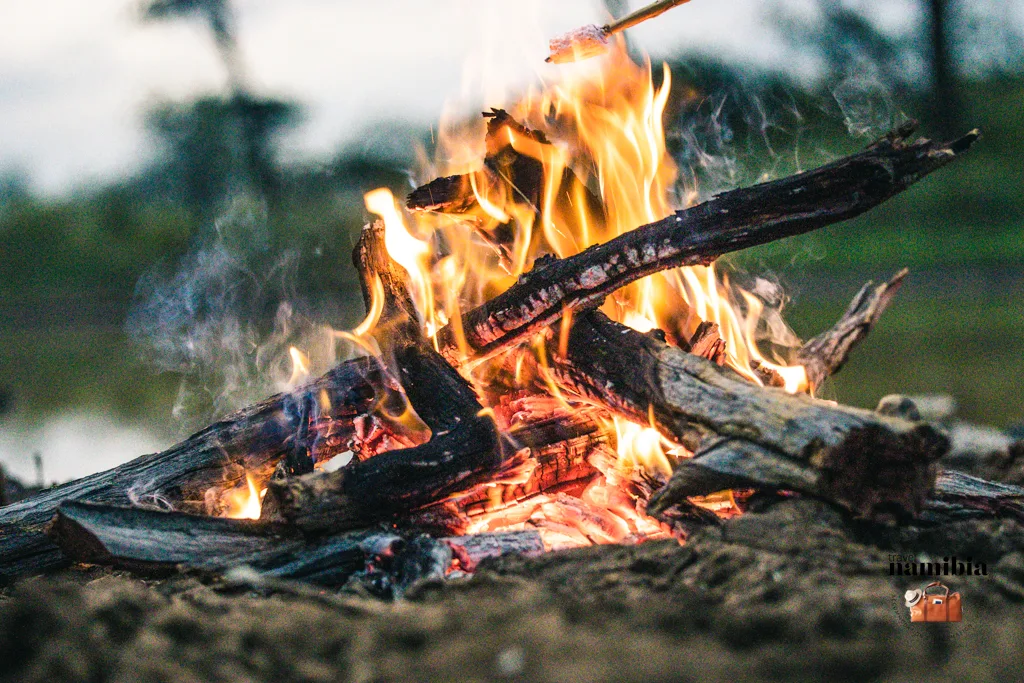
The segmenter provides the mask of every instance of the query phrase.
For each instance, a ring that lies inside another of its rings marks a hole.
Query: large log
[[[509,553],[538,553],[544,549],[537,532],[513,532],[427,539],[413,530],[400,531],[381,527],[345,532],[307,540],[290,528],[259,521],[226,519],[180,513],[76,502],[64,503],[47,531],[68,557],[83,563],[111,565],[145,573],[160,573],[182,568],[220,574],[245,565],[265,577],[300,580],[321,585],[342,585],[355,573],[386,562],[405,575],[391,580],[414,581],[411,570],[425,554],[428,559],[439,551],[448,558],[442,572],[456,567],[471,571],[481,559]]]
[[[472,358],[485,358],[524,340],[559,319],[566,310],[594,306],[617,289],[646,276],[673,267],[711,263],[721,255],[797,235],[858,216],[904,190],[928,174],[961,156],[979,136],[976,130],[950,143],[938,143],[923,139],[907,142],[915,127],[907,125],[861,152],[805,173],[729,192],[566,258],[543,257],[508,290],[462,316],[466,344],[461,349],[451,325],[438,331],[437,340],[444,356],[458,362],[464,352]]]
[[[306,413],[299,406],[309,401],[332,406],[326,416],[340,422],[368,412],[375,402],[375,387],[386,386],[379,364],[372,359],[357,359],[340,365],[309,385],[287,394],[280,394],[230,415],[165,451],[142,456],[121,466],[46,490],[28,499],[0,508],[0,584],[22,574],[43,572],[64,566],[66,559],[43,531],[62,501],[80,500],[117,505],[147,504],[196,511],[203,510],[205,490],[211,486],[226,487],[243,482],[245,472],[267,472],[282,458],[294,451],[300,416]]]
[[[732,371],[612,321],[595,310],[576,317],[563,356],[552,343],[553,370],[562,386],[579,396],[642,423],[651,420],[662,433],[696,454],[678,466],[668,484],[652,496],[649,510],[657,513],[688,498],[735,488],[778,487],[820,495],[866,518],[894,514],[917,517],[935,480],[935,461],[949,449],[948,439],[928,425],[885,416],[753,384]]]

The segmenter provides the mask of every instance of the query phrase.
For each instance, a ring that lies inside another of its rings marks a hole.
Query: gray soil
[[[513,556],[487,562],[471,577],[415,585],[403,601],[386,604],[352,588],[339,592],[288,584],[260,590],[184,575],[149,580],[102,568],[76,568],[54,577],[24,580],[0,594],[0,680],[21,681],[511,681],[856,681],[1015,681],[1024,679],[1024,526],[1009,520],[968,521],[927,532],[863,527],[822,502],[794,497],[763,502],[746,515],[698,533],[684,546],[672,541],[579,549],[530,558]],[[959,624],[910,624],[903,591],[925,585],[927,578],[889,576],[889,552],[912,553],[923,559],[954,555],[986,563],[987,576],[944,577],[944,582],[963,596],[964,620]]]

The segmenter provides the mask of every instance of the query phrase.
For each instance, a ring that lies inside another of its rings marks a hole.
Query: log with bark
[[[806,492],[828,498],[860,516],[874,518],[895,514],[908,518],[918,515],[935,480],[935,463],[949,448],[948,439],[932,427],[756,385],[727,368],[668,345],[655,336],[642,334],[612,321],[596,310],[577,316],[563,356],[552,343],[553,370],[561,386],[578,396],[642,423],[650,420],[665,436],[693,451],[695,456],[680,463],[666,486],[652,496],[648,510],[654,514],[689,498],[735,488],[774,487]]]
[[[872,282],[866,283],[855,297],[838,323],[828,330],[806,342],[797,353],[796,364],[804,365],[811,388],[817,388],[827,378],[839,371],[845,363],[851,350],[870,332],[884,311],[888,308],[908,273],[908,269],[903,269],[888,281],[877,286]]]
[[[464,352],[472,358],[485,358],[521,341],[557,321],[565,311],[598,305],[610,293],[643,277],[674,267],[711,263],[721,255],[814,230],[858,216],[904,190],[933,171],[948,164],[969,149],[979,135],[976,130],[950,143],[938,143],[924,139],[908,142],[915,126],[908,124],[859,153],[798,175],[721,194],[705,203],[684,210],[563,259],[543,257],[508,290],[463,315],[464,345],[460,345],[450,324],[438,331],[437,339],[445,358],[458,362]]]

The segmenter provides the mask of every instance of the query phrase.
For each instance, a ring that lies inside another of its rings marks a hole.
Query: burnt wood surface
[[[445,538],[426,538],[411,529],[398,533],[383,526],[345,532],[308,540],[284,526],[251,520],[237,520],[162,511],[77,502],[63,503],[47,531],[67,556],[77,562],[111,565],[145,573],[161,573],[181,568],[219,574],[245,565],[266,577],[300,580],[321,585],[341,585],[357,572],[386,563],[395,565],[394,569],[411,575],[410,565],[435,556],[440,548],[445,571],[454,567],[472,571],[481,560],[510,553],[537,554],[545,549],[537,531],[487,533]]]
[[[287,394],[280,394],[230,415],[165,451],[142,456],[115,468],[45,490],[28,499],[0,508],[0,583],[26,573],[39,573],[66,565],[66,559],[43,531],[62,501],[79,500],[126,506],[135,504],[170,505],[187,510],[203,510],[204,493],[210,486],[227,487],[244,482],[244,473],[268,470],[293,450],[303,401],[329,400],[332,419],[343,420],[368,412],[374,403],[374,387],[383,385],[379,364],[371,359],[358,359],[341,364],[311,384]]]
[[[842,317],[833,327],[809,340],[798,351],[795,362],[804,366],[811,386],[817,388],[826,379],[840,370],[845,363],[852,349],[868,334],[891,303],[908,272],[905,268],[888,281],[879,285],[869,282],[864,285],[854,298]]]
[[[904,190],[928,174],[959,157],[979,138],[976,130],[946,145],[927,140],[907,141],[915,128],[908,124],[862,151],[806,173],[721,194],[702,204],[681,211],[564,259],[542,258],[508,290],[463,315],[462,324],[470,357],[486,357],[521,341],[560,318],[566,310],[598,305],[610,293],[643,277],[674,267],[710,263],[721,255],[814,230],[858,216]],[[451,360],[458,360],[461,352],[451,325],[439,330],[437,337],[442,353]]]
[[[564,357],[552,348],[555,375],[568,391],[641,423],[652,419],[659,431],[696,454],[680,463],[667,485],[652,496],[649,511],[659,512],[690,497],[734,488],[775,487],[807,492],[827,498],[866,518],[894,513],[913,517],[919,514],[936,475],[935,461],[949,449],[949,441],[933,427],[756,385],[730,370],[617,323],[595,310],[576,317]]]
[[[492,416],[486,413],[468,382],[432,348],[419,329],[416,310],[408,294],[405,271],[390,259],[385,248],[383,223],[379,221],[365,228],[353,255],[369,310],[375,277],[380,283],[384,298],[382,315],[375,336],[384,359],[400,382],[413,409],[433,434],[428,442],[411,448],[389,451],[330,473],[316,472],[305,476],[270,482],[278,513],[287,521],[307,531],[317,531],[356,528],[435,502],[482,481],[500,468],[505,458],[515,453],[500,435]]]

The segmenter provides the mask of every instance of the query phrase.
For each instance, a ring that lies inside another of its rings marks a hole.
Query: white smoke
[[[896,107],[891,89],[880,77],[876,68],[866,61],[857,65],[833,88],[832,93],[838,105],[849,133],[854,136],[876,138],[895,128],[905,120],[905,116]]]
[[[335,359],[332,330],[312,321],[294,286],[300,276],[298,251],[272,251],[263,205],[239,198],[214,225],[213,234],[174,268],[157,268],[140,281],[126,327],[145,357],[157,371],[180,373],[182,380],[172,416],[186,428],[201,424],[289,387],[289,379],[294,380],[292,345],[310,357],[310,371],[326,369]]]

